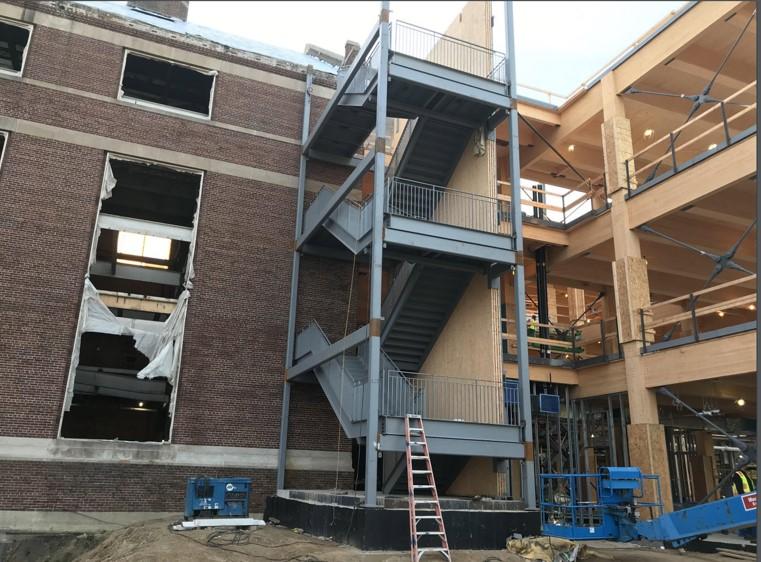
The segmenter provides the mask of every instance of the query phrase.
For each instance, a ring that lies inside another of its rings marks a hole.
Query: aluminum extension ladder
[[[405,420],[405,435],[410,529],[411,555],[412,562],[419,562],[426,553],[440,553],[447,561],[452,562],[439,500],[431,464],[427,441],[423,425],[422,417],[418,415],[406,415]],[[419,546],[419,539],[426,536],[440,540],[440,546]],[[418,499],[415,495],[416,490],[430,490],[431,498]],[[419,480],[425,477],[425,484],[418,484],[415,480],[416,476]],[[422,522],[423,528],[417,529]],[[419,511],[424,513],[419,516]],[[429,530],[433,528],[438,530]]]

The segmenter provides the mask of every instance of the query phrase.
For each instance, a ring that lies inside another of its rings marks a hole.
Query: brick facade
[[[195,277],[189,305],[172,440],[176,444],[274,448],[278,447],[296,197],[295,189],[214,172],[205,173],[195,257]],[[11,131],[0,175],[0,322],[4,329],[0,351],[4,368],[0,406],[0,436],[56,438],[106,155],[105,151]],[[0,78],[0,115],[294,176],[298,174],[299,146],[223,128],[198,120],[162,114],[29,83],[27,79],[116,99],[124,50],[120,46],[35,24],[23,80]],[[136,511],[180,511],[185,479],[192,474],[253,476],[256,507],[274,490],[275,470],[225,470],[188,467],[0,460],[0,509]],[[300,138],[303,93],[221,72],[217,79],[212,120],[296,139]],[[352,264],[308,257],[303,260],[298,317],[300,326],[315,317],[333,339],[343,334]],[[293,393],[289,448],[334,451],[338,443],[338,423],[319,385],[298,385]],[[299,79],[304,73],[188,45],[161,33],[153,35],[128,27],[109,15],[101,19],[84,16],[56,3],[9,2],[125,33]],[[332,487],[336,474],[290,471],[287,479],[305,487]],[[340,184],[348,170],[320,163],[309,166],[309,179]],[[313,96],[312,123],[328,101]],[[351,443],[341,435],[340,451],[350,451]],[[350,329],[356,324],[353,302],[349,313]],[[352,478],[345,474],[340,476],[345,486]]]

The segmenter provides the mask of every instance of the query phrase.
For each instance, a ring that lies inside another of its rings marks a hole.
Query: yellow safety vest
[[[742,489],[738,491],[737,486],[733,481],[732,489],[735,495],[749,493],[753,491],[753,484],[745,473],[741,471],[737,471],[735,474],[740,477],[741,485]]]

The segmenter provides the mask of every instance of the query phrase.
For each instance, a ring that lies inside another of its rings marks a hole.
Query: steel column
[[[287,344],[285,363],[286,370],[293,365],[293,360],[295,340],[297,300],[301,253],[294,249],[292,260],[292,272],[288,321]],[[283,489],[285,476],[288,424],[291,384],[286,381],[283,387],[283,392],[276,483],[276,489]],[[300,156],[294,243],[298,240],[302,232],[303,222],[307,159],[303,151]],[[309,66],[306,74],[301,143],[303,148],[308,139],[311,107],[311,100],[313,77],[313,66]]]
[[[373,507],[377,505],[377,485],[379,429],[379,403],[381,368],[381,332],[383,236],[385,181],[385,146],[388,81],[388,63],[390,34],[389,13],[389,0],[382,0],[379,24],[379,63],[377,83],[376,118],[376,135],[373,196],[373,219],[370,279],[370,328],[368,372],[369,393],[367,419],[366,455],[365,464],[365,505]]]
[[[516,346],[519,386],[521,422],[526,452],[523,490],[527,507],[532,509],[536,508],[536,492],[534,469],[533,435],[530,392],[526,318],[524,269],[523,260],[519,258],[515,267],[514,283],[515,307]],[[512,103],[509,112],[509,135],[512,227],[515,250],[522,258],[523,247],[520,176],[518,120],[517,103]],[[513,1],[505,0],[505,26],[507,54],[506,63],[507,72],[506,95],[515,102],[517,85],[515,59]]]

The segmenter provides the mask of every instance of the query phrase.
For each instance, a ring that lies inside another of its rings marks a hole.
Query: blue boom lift
[[[671,547],[677,547],[710,533],[752,527],[757,525],[757,494],[753,492],[708,502],[732,475],[728,475],[695,506],[670,513],[663,514],[659,476],[642,474],[638,467],[605,467],[597,474],[541,474],[541,515],[544,534],[573,540],[587,540],[602,539],[628,541],[640,539],[662,541]],[[740,470],[755,458],[755,448],[737,439],[680,399],[667,388],[663,387],[658,391],[688,410],[716,431],[723,434],[741,450],[744,461],[735,469]],[[648,509],[652,517],[648,520],[639,520],[639,509]],[[648,481],[651,485],[653,501],[643,501]]]
[[[717,500],[670,513],[663,514],[658,475],[643,475],[638,467],[605,467],[597,474],[541,474],[541,513],[543,534],[573,540],[616,540],[625,542],[639,539],[662,541],[672,547],[677,547],[709,533],[755,526],[757,518],[757,497],[755,492]],[[655,501],[642,501],[648,481],[653,483]],[[659,513],[651,520],[639,520],[639,511],[644,508]]]

